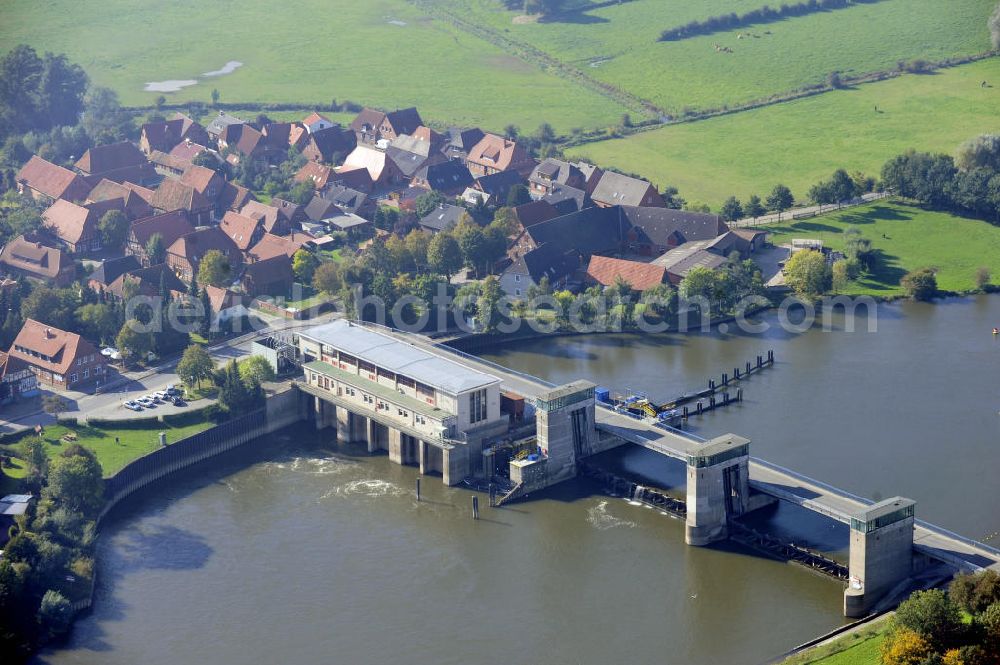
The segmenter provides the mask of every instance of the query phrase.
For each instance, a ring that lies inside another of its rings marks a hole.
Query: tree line
[[[939,589],[915,592],[909,599],[900,604],[891,620],[880,650],[881,665],[994,665],[1000,662],[1000,575],[990,569],[974,574],[960,574],[953,579],[946,591]]]
[[[970,215],[1000,225],[1000,135],[981,135],[961,144],[956,156],[910,151],[890,159],[883,167],[881,174],[883,186],[896,195],[923,203],[932,208]]]
[[[32,502],[24,515],[16,517],[0,563],[0,662],[19,662],[40,645],[66,634],[73,619],[72,599],[80,599],[82,589],[89,589],[94,573],[93,549],[96,537],[96,517],[103,503],[103,471],[93,452],[77,444],[70,445],[51,459],[45,449],[48,444],[38,435],[23,439],[17,446],[28,470],[24,482],[27,490],[41,498],[38,502]]]
[[[662,32],[659,41],[677,41],[701,35],[711,34],[717,32],[742,28],[755,24],[764,24],[815,13],[843,9],[855,4],[871,4],[882,0],[808,0],[794,4],[783,3],[776,8],[765,5],[760,8],[742,14],[730,13],[713,16],[706,19],[693,21],[683,25],[667,29]]]

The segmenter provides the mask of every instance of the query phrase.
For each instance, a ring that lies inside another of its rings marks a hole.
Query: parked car
[[[164,389],[165,392],[170,395],[180,395],[184,392],[172,384],[168,384]]]
[[[124,403],[125,408],[135,411],[142,411],[142,406],[138,403],[134,401],[130,400]]]
[[[144,398],[153,402],[154,403],[159,403],[160,401],[159,397],[155,394],[148,394],[144,396]]]
[[[144,396],[135,400],[141,405],[147,408],[155,408],[155,401],[149,396]]]
[[[174,406],[178,407],[182,407],[186,406],[186,402],[179,396],[173,397],[171,402]]]
[[[154,393],[154,397],[161,401],[169,401],[170,393],[165,390],[161,390]]]

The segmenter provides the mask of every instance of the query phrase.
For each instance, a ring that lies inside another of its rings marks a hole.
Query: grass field
[[[166,432],[168,444],[204,430],[214,424],[208,421],[179,427],[172,427],[163,423],[153,422],[147,427],[139,428],[121,428],[78,426],[68,428],[61,425],[46,426],[43,436],[46,451],[50,457],[56,456],[70,444],[62,440],[62,436],[69,431],[75,432],[78,437],[77,443],[94,452],[102,466],[105,476],[110,476],[135,459],[152,451],[159,447],[158,432]],[[118,437],[119,443],[114,440]]]
[[[2,50],[23,42],[42,50],[64,51],[85,67],[96,82],[116,89],[126,104],[150,104],[158,94],[142,91],[148,81],[198,79],[198,84],[167,95],[172,101],[209,100],[212,88],[220,90],[222,101],[326,103],[333,98],[387,107],[418,106],[425,117],[438,123],[478,124],[496,131],[510,122],[531,130],[546,120],[559,131],[616,125],[626,108],[577,80],[570,80],[511,54],[511,42],[533,48],[557,62],[575,67],[588,76],[675,113],[687,107],[710,108],[747,102],[823,81],[834,69],[850,75],[893,67],[898,60],[938,59],[980,52],[988,49],[987,17],[996,0],[882,0],[747,29],[757,38],[722,33],[669,43],[657,42],[659,31],[693,19],[759,7],[761,0],[634,0],[620,4],[583,0],[568,3],[572,10],[552,21],[521,23],[496,0],[372,0],[364,2],[305,0],[281,7],[259,1],[200,3],[190,0],[110,0],[96,4],[65,0],[7,0],[0,32]],[[210,78],[199,76],[234,60],[245,64],[231,74]],[[446,16],[431,19],[420,3]],[[734,53],[716,53],[715,43],[732,48]]]
[[[839,167],[878,174],[885,160],[909,148],[952,153],[962,141],[980,133],[1000,131],[1000,59],[994,58],[926,75],[910,75],[735,114],[648,131],[620,139],[591,143],[569,150],[567,154],[641,174],[661,186],[674,185],[688,201],[702,201],[716,208],[727,197],[734,194],[744,200],[750,193],[766,194],[777,182],[785,182],[798,198],[805,198],[807,188]],[[983,79],[992,83],[992,87],[981,88]]]
[[[81,3],[68,0],[10,0],[4,4],[0,33],[0,47],[4,51],[21,42],[39,49],[65,52],[86,69],[96,83],[116,89],[125,104],[151,104],[159,93],[142,92],[146,82],[195,78],[232,60],[245,63],[232,74],[200,80],[200,84],[166,95],[172,102],[193,99],[209,102],[212,88],[219,89],[222,101],[327,103],[333,98],[387,107],[417,106],[426,118],[441,123],[478,124],[497,130],[511,122],[535,128],[543,117],[563,132],[574,126],[614,124],[625,110],[609,99],[505,54],[501,49],[477,37],[458,31],[449,22],[433,20],[404,0],[327,1],[301,0],[289,6],[262,2],[197,2],[193,0],[109,0],[99,3]]]
[[[584,9],[541,23],[513,24],[517,12],[500,12],[498,0],[433,0],[457,13],[476,17],[511,38],[531,44],[559,60],[581,68],[592,77],[624,89],[674,114],[686,107],[711,108],[742,103],[824,81],[832,70],[853,75],[893,68],[899,60],[927,59],[936,60],[989,50],[989,36],[985,21],[996,2],[992,0],[883,0],[747,28],[741,32],[758,36],[737,39],[737,31],[723,32],[670,43],[657,42],[661,30],[718,14],[747,11],[769,3],[762,0],[636,0],[619,4],[590,0],[581,0],[566,4]],[[734,53],[716,53],[714,44],[731,48]]]
[[[856,227],[880,254],[878,265],[869,276],[853,283],[846,293],[853,295],[893,296],[903,294],[898,282],[905,273],[916,268],[936,267],[939,290],[958,292],[975,289],[975,274],[978,268],[987,267],[995,278],[1000,278],[1000,228],[979,220],[967,219],[897,203],[882,202],[787,224],[769,225],[770,239],[776,245],[789,242],[793,238],[818,238],[831,248],[842,249],[845,230]]]

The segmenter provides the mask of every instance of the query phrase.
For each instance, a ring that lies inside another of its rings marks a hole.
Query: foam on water
[[[407,494],[405,490],[388,481],[380,479],[359,479],[335,487],[323,495],[323,498],[357,496],[376,498],[388,496],[401,496]]]
[[[588,515],[587,520],[591,525],[599,530],[605,530],[617,527],[635,528],[636,523],[629,520],[618,518],[610,514],[607,509],[608,501],[602,500],[595,506],[588,509]]]
[[[265,472],[270,472],[276,470],[289,471],[313,475],[332,475],[341,473],[356,466],[356,462],[346,458],[332,456],[324,458],[304,457],[296,457],[281,461],[272,461],[264,463],[262,467]]]

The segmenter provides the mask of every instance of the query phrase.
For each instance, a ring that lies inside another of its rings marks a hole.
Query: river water
[[[422,503],[414,501],[415,470],[333,444],[331,434],[303,426],[277,435],[255,452],[232,455],[140,495],[106,527],[99,545],[99,583],[94,611],[78,623],[66,648],[44,653],[37,662],[62,664],[289,663],[759,663],[840,623],[841,584],[794,566],[775,562],[731,546],[699,549],[683,545],[683,523],[575,480],[535,500],[496,510],[483,507],[480,521],[471,520],[471,493],[425,478]],[[915,497],[919,516],[974,537],[999,529],[1000,393],[996,380],[1000,342],[988,333],[1000,320],[1000,298],[959,299],[932,306],[908,304],[881,306],[877,333],[767,332],[762,338],[719,334],[566,338],[521,344],[489,357],[555,381],[588,376],[609,387],[642,389],[666,399],[773,347],[779,363],[745,384],[745,404],[704,416],[692,425],[703,436],[732,431],[752,437],[754,454],[864,495]],[[791,506],[756,515],[757,524],[843,556],[847,531]],[[604,455],[603,463],[669,488],[682,481],[681,467],[629,446]]]

